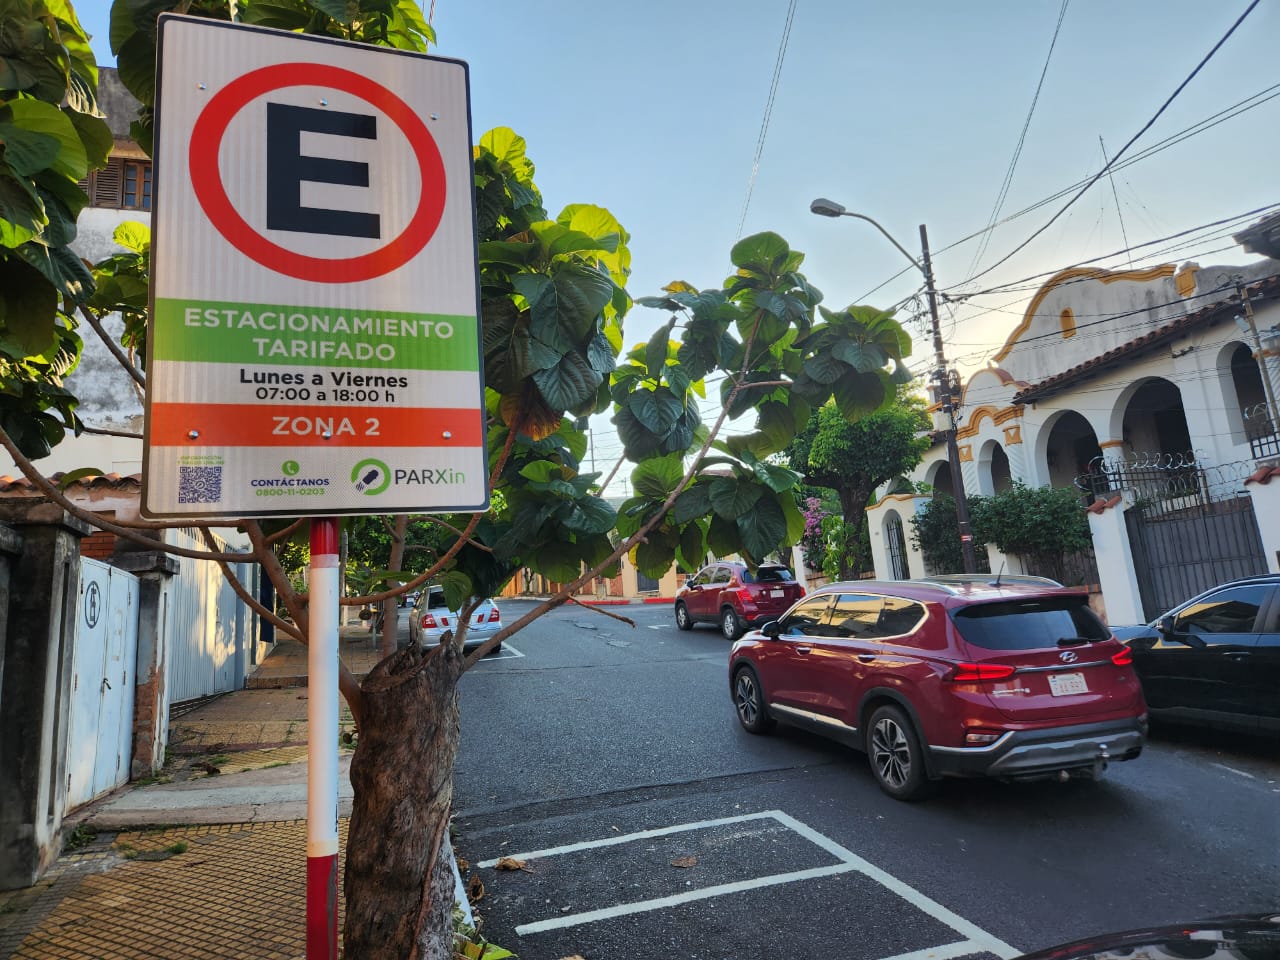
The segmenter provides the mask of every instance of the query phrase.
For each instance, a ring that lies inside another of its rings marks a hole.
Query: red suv
[[[687,581],[677,592],[674,608],[676,623],[680,630],[690,630],[696,622],[716,622],[727,639],[736,640],[748,626],[776,619],[805,594],[804,588],[796,581],[788,568],[778,564],[761,564],[753,574],[744,563],[723,561],[708,565]]]
[[[777,720],[799,725],[866,751],[879,786],[892,797],[909,801],[923,796],[943,776],[990,776],[1006,779],[1097,777],[1110,761],[1136,759],[1144,746],[1148,713],[1128,651],[1089,608],[1086,595],[1034,578],[986,578],[979,580],[961,577],[911,581],[834,583],[817,590],[774,621],[736,642],[729,660],[730,691],[742,726],[751,733],[767,733]]]

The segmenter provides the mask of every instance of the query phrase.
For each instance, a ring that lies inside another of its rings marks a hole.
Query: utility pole
[[[947,420],[946,441],[963,558],[964,571],[971,574],[977,572],[977,568],[967,500],[958,449],[955,404],[956,396],[954,392],[944,353],[937,302],[937,295],[931,261],[926,225],[921,224],[919,228],[922,250],[922,264],[932,324],[932,335],[935,357],[935,368],[932,377]]]
[[[1258,332],[1248,291],[1244,286],[1237,283],[1237,293],[1243,306],[1245,324],[1252,337],[1256,360],[1261,378],[1268,409],[1268,416],[1273,431],[1280,431],[1280,411],[1270,373],[1270,366]]]

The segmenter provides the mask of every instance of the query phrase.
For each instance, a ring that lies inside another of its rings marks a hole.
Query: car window
[[[884,597],[884,606],[879,615],[877,626],[880,637],[901,637],[911,633],[925,617],[925,608],[917,602],[894,597]]]
[[[1024,650],[1054,648],[1060,639],[1078,637],[1092,642],[1108,639],[1111,634],[1089,607],[1084,596],[1063,596],[979,604],[958,608],[951,612],[951,618],[965,640],[972,645],[995,650]]]
[[[445,595],[442,590],[438,591],[433,590],[429,592],[427,605],[428,609],[438,609],[446,607]]]
[[[884,601],[883,597],[860,594],[840,594],[837,598],[830,614],[830,622],[833,636],[863,638],[878,636],[877,623]]]
[[[1264,584],[1251,584],[1227,588],[1186,607],[1176,615],[1174,631],[1197,635],[1207,635],[1227,633],[1253,633],[1259,612],[1268,599],[1268,587]]]
[[[711,572],[709,568],[705,568],[687,582],[689,586],[701,586],[706,584],[709,580]]]
[[[821,636],[830,634],[830,628],[827,622],[827,613],[833,596],[828,594],[806,599],[794,607],[780,622],[780,635]]]
[[[794,580],[792,573],[789,569],[782,567],[761,567],[753,574],[745,568],[741,573],[741,579],[743,583],[766,583],[789,582]]]
[[[716,584],[729,582],[733,573],[730,568],[721,566],[716,569],[711,579],[711,583]]]

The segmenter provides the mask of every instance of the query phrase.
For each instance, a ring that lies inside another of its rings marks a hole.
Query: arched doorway
[[[890,579],[905,580],[910,578],[906,538],[901,517],[896,511],[889,511],[884,522],[884,538],[888,555]]]
[[[1170,381],[1162,378],[1153,378],[1144,382],[1133,392],[1124,408],[1122,423],[1122,435],[1131,452],[1140,455],[1174,455],[1191,451],[1192,446],[1180,389]]]
[[[1048,435],[1044,456],[1049,485],[1055,487],[1072,487],[1076,478],[1088,472],[1091,463],[1103,454],[1093,427],[1085,417],[1076,411],[1064,411],[1053,423]]]

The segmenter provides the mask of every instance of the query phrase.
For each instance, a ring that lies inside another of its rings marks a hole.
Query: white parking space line
[[[525,654],[504,641],[500,652],[485,657],[478,661],[480,663],[492,662],[506,659],[523,658]]]
[[[518,925],[515,932],[521,936],[680,905],[689,902],[771,886],[853,872],[860,873],[894,893],[918,909],[964,936],[966,940],[910,953],[889,960],[950,960],[970,954],[985,952],[1010,960],[1023,952],[1009,945],[803,823],[779,810],[682,824],[623,835],[507,855],[523,860],[538,859],[737,823],[771,819],[784,826],[835,857],[839,863],[817,868],[742,880],[653,899],[616,905],[595,910]],[[499,862],[497,858],[478,863],[479,868],[492,868]]]
[[[962,941],[952,944],[900,954],[884,960],[949,960],[974,954],[984,952],[984,948],[971,941]]]
[[[1252,774],[1221,763],[1210,761],[1210,765],[1243,777],[1250,779],[1258,779]]]

